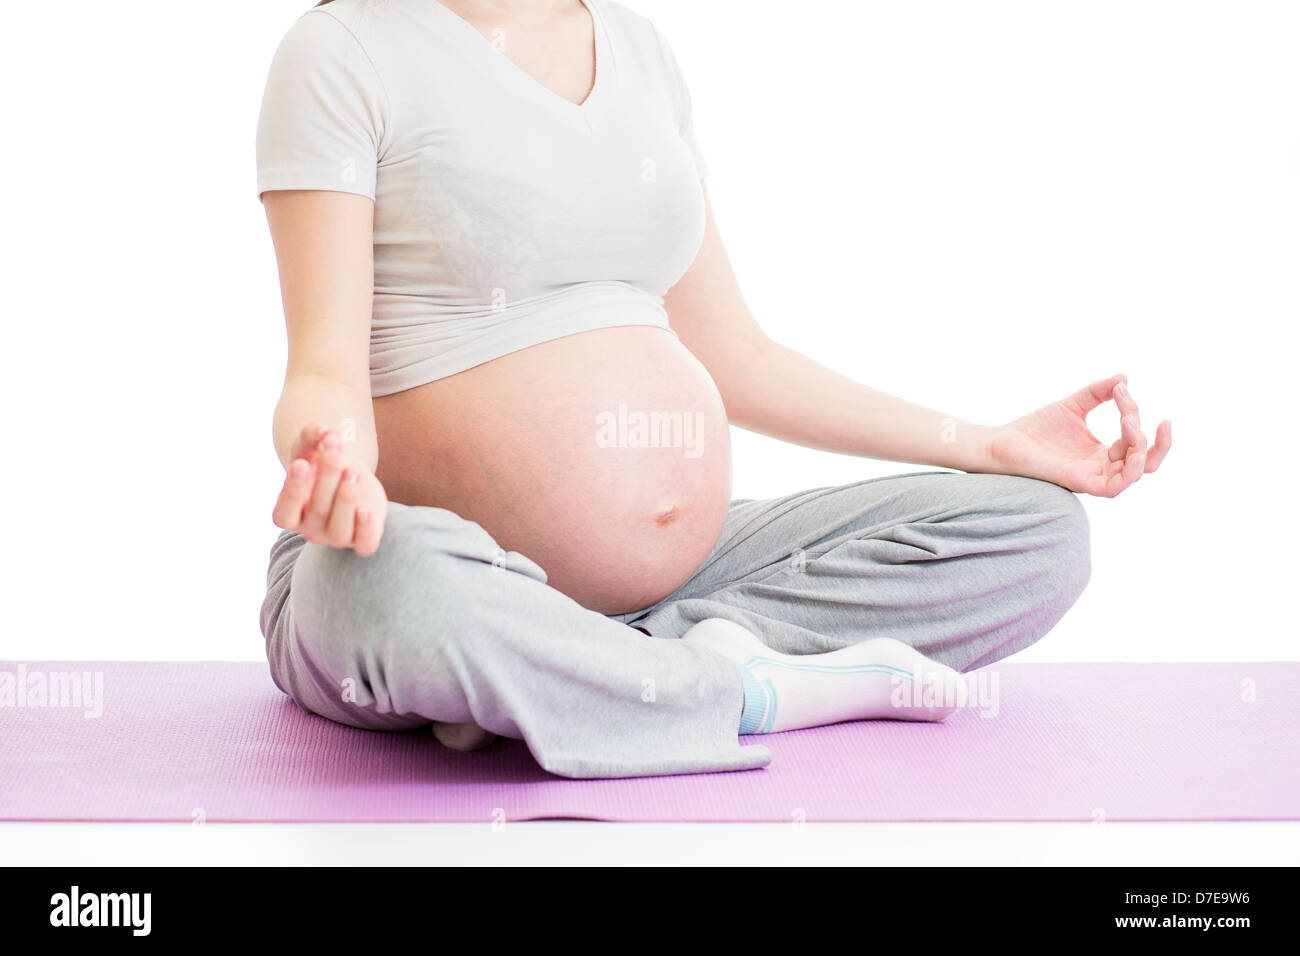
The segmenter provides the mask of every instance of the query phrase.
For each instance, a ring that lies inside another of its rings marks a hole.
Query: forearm
[[[274,440],[279,458],[285,466],[289,465],[295,442],[305,426],[314,423],[338,429],[343,440],[345,455],[373,472],[379,461],[372,402],[367,385],[358,385],[327,377],[311,375],[294,375],[287,380],[275,412],[273,427]]]
[[[781,344],[766,340],[751,349],[743,367],[726,374],[715,374],[731,424],[804,446],[855,456],[971,471],[990,470],[988,442],[993,430],[864,386]]]

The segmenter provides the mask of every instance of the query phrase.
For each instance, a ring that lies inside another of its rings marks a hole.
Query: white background
[[[1006,421],[1116,371],[1127,372],[1148,428],[1171,416],[1176,444],[1163,469],[1115,500],[1087,499],[1094,535],[1093,582],[1077,606],[1024,660],[1294,660],[1293,582],[1297,541],[1294,333],[1298,302],[1300,7],[1266,2],[828,2],[814,5],[736,0],[632,0],[669,37],[691,85],[716,213],[750,304],[770,334],[865,382],[978,422]],[[257,619],[279,474],[269,422],[283,373],[284,341],[274,259],[254,182],[253,132],[274,45],[311,0],[209,5],[137,2],[18,4],[6,10],[6,191],[4,313],[6,605],[0,629],[0,659],[262,659]],[[809,452],[738,432],[735,495],[749,498],[914,468]],[[1118,433],[1110,405],[1092,419],[1104,440]]]

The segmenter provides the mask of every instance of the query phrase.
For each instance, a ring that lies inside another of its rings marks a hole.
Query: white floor
[[[990,865],[1079,865],[1160,866],[1293,865],[1300,857],[1300,822],[1039,824],[949,823],[897,824],[613,824],[573,821],[542,821],[493,824],[162,824],[0,823],[0,854],[8,866],[225,865],[548,865],[676,865],[849,864],[903,866]]]

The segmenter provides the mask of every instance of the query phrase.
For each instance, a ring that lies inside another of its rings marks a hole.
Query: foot
[[[492,742],[496,736],[473,723],[453,723],[433,722],[432,731],[435,738],[446,747],[459,751],[471,751],[479,749]]]
[[[883,719],[917,721],[941,721],[965,703],[968,690],[959,672],[927,658],[911,647],[891,638],[877,638],[831,652],[806,655],[786,655],[770,649],[748,630],[726,619],[714,618],[699,622],[683,636],[683,640],[707,646],[733,661],[741,671],[746,695],[742,724],[743,733],[768,733],[819,726],[853,720]]]

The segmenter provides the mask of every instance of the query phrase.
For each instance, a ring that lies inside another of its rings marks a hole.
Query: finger
[[[1117,406],[1122,416],[1131,416],[1137,421],[1140,428],[1140,417],[1137,405],[1124,382],[1120,382],[1114,387],[1113,395]]]
[[[1121,416],[1121,434],[1108,448],[1108,458],[1110,462],[1123,462],[1127,457],[1132,444],[1131,432],[1126,427],[1125,423],[1129,416]]]
[[[353,544],[356,511],[359,497],[358,473],[354,469],[348,468],[341,473],[339,484],[325,529],[327,543],[334,547],[349,547]]]
[[[1126,487],[1139,479],[1143,473],[1145,467],[1148,441],[1141,431],[1136,418],[1132,416],[1125,416],[1122,420],[1122,429],[1125,437],[1129,442],[1129,448],[1124,460],[1123,475]]]
[[[1066,399],[1066,404],[1085,416],[1102,403],[1111,399],[1115,386],[1120,383],[1126,381],[1126,376],[1121,373],[1093,383],[1081,389]]]
[[[369,507],[362,505],[357,508],[354,544],[354,550],[357,554],[365,556],[373,554],[378,548],[382,536],[384,524],[384,516],[381,510],[378,514]]]
[[[1171,421],[1165,420],[1158,426],[1155,439],[1151,449],[1148,454],[1145,469],[1147,473],[1154,472],[1159,466],[1170,449],[1172,441]]]
[[[338,429],[323,425],[319,435],[314,445],[309,448],[305,457],[315,462],[327,449],[341,452],[343,447],[341,435]]]
[[[312,487],[312,467],[309,462],[299,458],[291,462],[284,484],[273,510],[273,521],[277,526],[286,530],[297,530],[301,523],[303,510],[310,498]]]
[[[323,543],[325,536],[326,528],[343,468],[340,442],[336,436],[327,435],[318,449],[315,460],[316,474],[312,496],[304,512],[303,531],[311,543]]]
[[[311,422],[303,427],[295,441],[292,453],[292,458],[308,458],[315,450],[320,440],[329,429],[325,426],[316,422]]]
[[[1121,447],[1125,450],[1119,459],[1110,458],[1101,470],[1100,474],[1088,482],[1087,492],[1104,497],[1115,497],[1137,480],[1141,475],[1141,467],[1145,460],[1146,440],[1132,418],[1126,416],[1121,421],[1122,436],[1112,448]]]
[[[1103,497],[1109,496],[1108,483],[1118,467],[1112,462],[1098,463],[1095,459],[1091,461],[1078,461],[1071,464],[1062,476],[1062,480],[1051,479],[1077,493]]]
[[[1129,446],[1129,440],[1123,433],[1123,428],[1121,435],[1108,449],[1108,458],[1110,462],[1121,462],[1126,458]]]
[[[1131,482],[1126,479],[1124,471],[1124,461],[1108,463],[1105,473],[1100,483],[1102,489],[1098,494],[1103,497],[1113,498],[1126,489]]]
[[[1110,484],[1111,479],[1115,472],[1109,466],[1105,471],[1091,475],[1080,481],[1078,490],[1097,497],[1111,497]]]
[[[1140,418],[1137,412],[1137,406],[1128,392],[1126,386],[1121,383],[1115,387],[1114,395],[1117,406],[1121,413],[1121,436],[1108,448],[1108,457],[1112,462],[1125,460],[1128,456],[1133,443],[1133,432],[1126,430],[1125,422],[1131,420],[1140,434]]]

